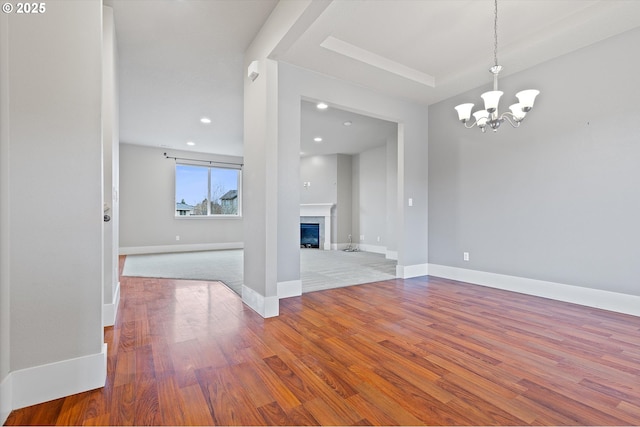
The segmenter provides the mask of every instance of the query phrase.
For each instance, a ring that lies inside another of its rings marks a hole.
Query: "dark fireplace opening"
[[[320,224],[300,223],[300,246],[306,248],[319,248],[320,232]]]

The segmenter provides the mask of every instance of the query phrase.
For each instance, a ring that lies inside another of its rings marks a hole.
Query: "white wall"
[[[2,17],[2,90],[0,94],[2,129],[0,142],[3,166],[0,189],[2,216],[1,289],[3,297],[1,371],[5,383],[9,369],[10,398],[2,397],[13,408],[24,406],[102,386],[106,376],[106,354],[102,329],[103,261],[101,101],[102,89],[102,2],[72,1],[49,1],[46,13],[27,17],[14,14]],[[9,338],[5,337],[8,320]]]
[[[534,108],[518,130],[505,125],[496,133],[481,134],[477,129],[466,130],[457,120],[453,107],[461,102],[478,101],[486,86],[430,106],[429,147],[429,259],[431,264],[551,282],[550,288],[562,288],[558,284],[639,296],[640,248],[637,242],[640,231],[640,169],[637,164],[640,157],[640,83],[640,56],[633,54],[640,44],[639,28],[503,79],[499,83],[507,98],[520,89],[539,88],[541,92]],[[470,261],[463,262],[463,251],[470,251]]]
[[[127,254],[234,248],[240,248],[243,244],[243,218],[215,218],[175,217],[175,160],[165,158],[164,153],[172,157],[213,160],[241,163],[242,159],[237,157],[206,155],[197,153],[126,144],[120,145],[120,253]],[[243,200],[246,204],[248,196],[243,193]],[[176,240],[176,236],[180,236],[180,240]]]

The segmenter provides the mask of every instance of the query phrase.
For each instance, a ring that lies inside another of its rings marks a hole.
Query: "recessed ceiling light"
[[[346,121],[342,124],[345,126],[351,126],[352,124],[352,122],[350,121]]]
[[[316,137],[315,136],[314,141],[318,143],[323,141],[324,140],[320,137]]]
[[[317,108],[321,110],[327,109],[328,108],[328,104],[327,104],[323,102],[319,102],[317,105]]]
[[[196,144],[192,141],[188,141],[186,144],[190,146],[195,146]]]
[[[207,124],[211,123],[211,119],[207,117],[203,117],[200,119],[201,123]]]

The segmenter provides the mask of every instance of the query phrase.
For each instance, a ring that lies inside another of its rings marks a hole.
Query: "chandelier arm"
[[[516,120],[514,115],[512,113],[508,112],[504,112],[500,117],[500,119],[505,120],[513,127],[516,128],[520,126],[521,122],[521,120]]]
[[[465,128],[470,129],[477,125],[477,120],[475,120],[471,125],[467,125],[468,121],[463,122],[463,123],[465,127]]]

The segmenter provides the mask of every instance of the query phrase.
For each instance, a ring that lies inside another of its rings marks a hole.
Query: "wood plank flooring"
[[[184,281],[122,277],[121,300],[117,324],[104,330],[108,348],[108,375],[106,387],[12,412],[5,425],[538,425],[640,425],[640,318],[431,277],[388,281],[311,293],[281,301],[281,316],[265,320],[243,304],[237,295],[218,282]]]

